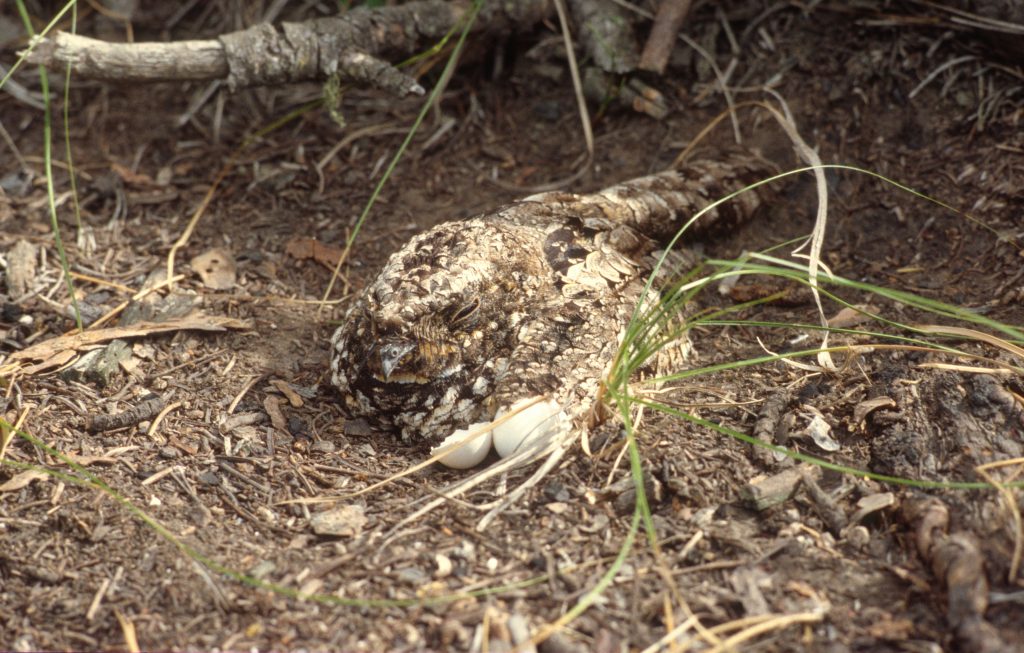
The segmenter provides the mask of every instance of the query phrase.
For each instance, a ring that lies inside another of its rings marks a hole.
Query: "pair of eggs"
[[[439,445],[431,450],[431,456],[441,456],[437,459],[445,466],[456,469],[467,469],[475,466],[484,460],[493,446],[498,455],[504,458],[530,447],[543,444],[568,427],[568,418],[557,403],[551,400],[541,401],[534,398],[517,402],[507,409],[499,410],[493,421],[473,424],[466,428],[455,431]]]

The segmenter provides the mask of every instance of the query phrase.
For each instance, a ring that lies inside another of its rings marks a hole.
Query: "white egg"
[[[475,466],[484,460],[490,450],[492,443],[492,431],[481,432],[491,423],[485,422],[472,425],[466,429],[458,429],[450,435],[439,445],[431,449],[431,457],[441,453],[443,454],[439,460],[441,464],[454,469],[468,469]]]
[[[504,415],[514,413],[508,420],[495,427],[493,433],[494,447],[500,457],[507,457],[529,445],[549,439],[566,427],[568,418],[557,403],[552,400],[538,402],[520,409],[534,399],[519,401],[507,410],[499,410],[496,416],[496,421]]]

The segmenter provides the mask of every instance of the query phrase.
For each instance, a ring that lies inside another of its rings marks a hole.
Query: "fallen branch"
[[[65,32],[35,41],[26,55],[26,61],[63,71],[68,64],[75,77],[113,81],[142,82],[225,79],[231,89],[251,86],[281,84],[324,79],[337,74],[342,81],[373,85],[400,95],[424,92],[417,82],[384,59],[408,56],[439,41],[460,24],[472,5],[464,1],[420,0],[397,6],[370,8],[360,7],[337,16],[296,23],[282,23],[280,28],[264,23],[211,40],[158,43],[110,43]],[[550,0],[518,0],[514,2],[486,2],[471,30],[475,33],[502,33],[530,28],[553,12]]]

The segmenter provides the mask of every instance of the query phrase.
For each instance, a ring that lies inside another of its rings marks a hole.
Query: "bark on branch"
[[[265,23],[212,40],[163,43],[110,43],[62,32],[38,41],[28,54],[28,62],[62,70],[69,63],[75,76],[100,80],[141,82],[226,79],[231,88],[322,80],[336,73],[345,81],[371,85],[400,94],[423,91],[416,81],[387,62],[388,58],[407,56],[443,38],[465,18],[471,6],[467,1],[421,0],[397,6],[372,9],[361,7],[337,16],[300,23],[284,23],[278,28]],[[551,0],[518,0],[505,2],[487,1],[471,29],[476,33],[502,33],[529,28],[552,13]]]

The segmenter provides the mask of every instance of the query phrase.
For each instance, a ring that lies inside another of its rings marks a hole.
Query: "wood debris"
[[[127,327],[111,327],[67,334],[43,341],[10,355],[1,373],[7,373],[16,370],[23,374],[34,374],[54,369],[67,363],[74,358],[77,353],[95,345],[117,339],[142,337],[157,334],[188,330],[220,332],[229,329],[247,329],[252,327],[248,321],[221,316],[210,316],[200,314],[181,318],[175,318],[159,323],[139,322]]]

